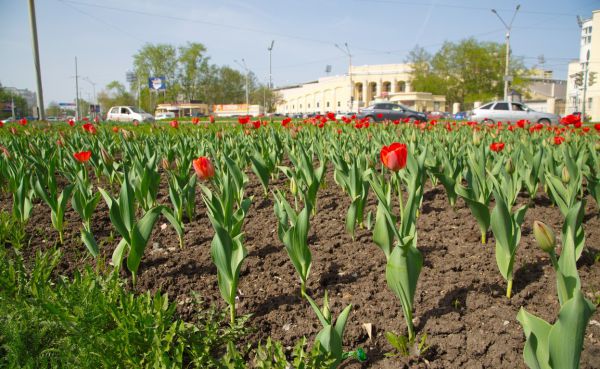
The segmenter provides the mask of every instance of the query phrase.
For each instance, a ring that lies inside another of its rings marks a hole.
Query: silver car
[[[520,120],[526,120],[537,123],[545,123],[558,124],[560,119],[558,115],[550,113],[539,112],[534,110],[519,102],[495,101],[483,105],[468,113],[468,119],[472,121],[493,123],[498,122],[516,122]]]

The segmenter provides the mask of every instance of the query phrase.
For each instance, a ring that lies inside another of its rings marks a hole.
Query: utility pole
[[[79,97],[78,78],[77,57],[76,56],[75,59],[75,70],[76,98],[76,115],[75,120],[78,121],[80,120],[79,101]]]
[[[11,90],[11,108],[12,120],[15,121],[16,121],[14,99],[14,94]]]
[[[34,0],[29,0],[29,7],[30,23],[32,38],[32,44],[34,60],[34,64],[36,73],[36,78],[38,119],[41,120],[45,120],[45,113],[43,99],[43,95],[41,75],[41,71],[39,54],[38,43],[37,30]]]
[[[242,64],[236,60],[233,61],[236,63],[244,69],[246,73],[245,74],[245,87],[246,107],[246,114],[249,115],[249,82],[248,77],[249,71],[246,65],[244,58],[241,59]]]
[[[506,45],[505,68],[505,74],[503,78],[504,82],[504,100],[506,101],[508,100],[509,86],[509,82],[511,82],[513,78],[509,75],[510,61],[510,34],[514,20],[518,11],[520,8],[520,3],[516,8],[512,18],[509,24],[507,24],[494,8],[491,10],[500,20],[506,28]]]
[[[350,52],[347,42],[344,43],[345,49],[345,50],[341,48],[338,44],[335,44],[335,47],[339,49],[341,51],[348,56],[349,60],[349,86],[350,88],[349,93],[348,112],[352,112],[353,110],[353,102],[354,98],[353,93],[352,67],[352,55]]]
[[[589,61],[590,55],[590,50],[588,50],[586,56],[586,60],[583,64],[584,71],[583,80],[583,98],[581,115],[581,120],[584,121],[586,120],[586,99],[588,80]]]

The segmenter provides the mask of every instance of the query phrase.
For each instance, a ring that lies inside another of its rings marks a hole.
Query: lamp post
[[[248,116],[249,114],[249,84],[248,77],[249,71],[246,65],[244,58],[241,58],[241,63],[236,60],[234,60],[235,63],[242,67],[245,71],[245,87],[246,107],[246,112]]]
[[[82,79],[92,85],[93,91],[93,95],[94,113],[94,117],[96,117],[96,112],[95,108],[97,104],[97,100],[95,87],[97,83],[96,83],[92,81],[87,77],[82,77]]]
[[[512,18],[509,24],[507,24],[494,8],[491,10],[500,20],[506,28],[506,46],[505,69],[505,74],[503,78],[504,82],[504,100],[507,101],[508,99],[508,94],[509,82],[513,79],[509,75],[510,51],[510,34],[513,23],[517,13],[520,8],[520,4],[517,5]]]
[[[349,59],[349,84],[350,88],[349,93],[350,91],[348,107],[348,112],[351,112],[353,107],[353,91],[352,70],[352,55],[350,52],[347,42],[344,43],[345,49],[345,50],[341,48],[338,44],[334,44],[334,46],[344,53]]]
[[[80,120],[79,99],[79,95],[78,78],[79,78],[78,74],[77,61],[77,57],[75,57],[75,77],[76,97],[76,115],[75,120],[78,121]]]
[[[269,56],[269,89],[271,89],[273,88],[272,79],[272,52],[274,45],[274,41],[273,39],[269,48],[268,46]]]
[[[587,94],[588,80],[589,64],[590,54],[590,50],[588,50],[586,54],[586,60],[583,64],[583,71],[584,69],[583,78],[583,98],[581,114],[581,120],[584,121],[586,120],[586,102]]]

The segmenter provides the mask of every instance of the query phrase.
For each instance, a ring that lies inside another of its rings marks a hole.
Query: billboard
[[[58,104],[61,110],[70,110],[75,111],[76,109],[76,105],[75,103],[65,102],[59,102]]]
[[[148,78],[149,88],[152,90],[158,91],[162,91],[166,90],[166,80],[164,76],[159,76],[155,77],[152,77]]]

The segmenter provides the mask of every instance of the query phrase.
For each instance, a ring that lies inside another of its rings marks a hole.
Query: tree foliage
[[[421,47],[416,47],[409,54],[407,60],[413,67],[411,79],[413,90],[430,92],[439,95],[444,95],[448,104],[456,102],[469,105],[476,101],[485,101],[502,97],[504,85],[503,79],[506,53],[505,46],[499,43],[478,41],[470,37],[457,43],[447,41],[442,46],[433,56]],[[510,63],[511,74],[514,78],[510,88],[523,93],[527,83],[522,77],[528,73],[521,59],[512,57]]]
[[[104,111],[108,110],[111,106],[124,105],[135,105],[135,100],[132,94],[128,92],[124,85],[117,81],[112,81],[107,85],[105,89],[99,92],[97,96],[97,100],[102,107]]]
[[[27,103],[26,99],[16,94],[12,94],[7,90],[0,85],[0,118],[3,119],[12,116],[11,104],[14,100],[15,108],[15,113],[16,117],[26,116],[31,115],[31,110]]]
[[[200,43],[189,42],[179,48],[169,44],[145,44],[133,57],[133,70],[140,84],[142,108],[148,111],[153,111],[156,104],[164,102],[197,100],[208,104],[246,103],[246,77],[245,73],[230,67],[211,64],[204,45]],[[277,94],[269,90],[263,91],[267,86],[258,82],[256,76],[250,71],[247,76],[248,80],[249,100],[251,104],[262,104],[266,101],[268,106],[273,107]],[[151,92],[147,84],[148,77],[162,76],[166,78],[167,88],[166,92]],[[132,90],[137,90],[137,82],[131,84]]]

